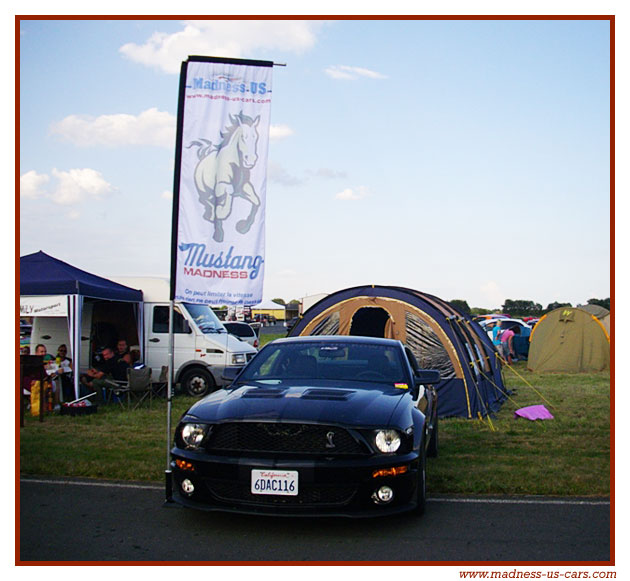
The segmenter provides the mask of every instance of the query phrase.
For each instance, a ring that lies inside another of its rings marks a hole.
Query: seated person
[[[117,345],[116,352],[116,356],[117,360],[124,360],[128,365],[132,365],[132,360],[129,347],[127,343],[126,339],[123,338],[118,340]]]
[[[44,344],[38,344],[36,347],[35,355],[42,356],[45,364],[53,359],[51,355],[47,354],[47,350]]]
[[[124,360],[116,359],[114,352],[110,347],[106,347],[101,351],[102,361],[97,367],[89,369],[86,374],[81,376],[81,384],[96,391],[98,399],[102,401],[104,389],[113,387],[112,380],[123,381],[127,380],[126,371],[129,366]]]
[[[61,344],[58,348],[57,353],[57,357],[59,357],[62,366],[67,367],[71,366],[72,361],[67,355],[67,347],[65,344]]]
[[[50,393],[50,397],[46,396],[51,402],[51,406],[59,406],[59,394],[53,380],[57,378],[54,370],[51,366],[54,361],[52,355],[48,354],[46,346],[42,344],[38,344],[36,347],[35,355],[43,357],[44,366],[46,370],[47,377],[43,382],[44,393],[46,394]]]
[[[67,357],[67,347],[65,344],[61,344],[58,348],[57,353],[57,357],[59,361],[59,368],[57,371],[57,377],[60,379],[63,396],[65,402],[71,401],[75,399],[73,382],[72,381],[72,360]]]

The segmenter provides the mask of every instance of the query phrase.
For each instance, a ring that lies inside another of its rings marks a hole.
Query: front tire
[[[213,377],[209,371],[201,368],[195,368],[184,372],[181,379],[182,390],[187,394],[194,397],[201,397],[206,395],[215,389],[216,385]]]

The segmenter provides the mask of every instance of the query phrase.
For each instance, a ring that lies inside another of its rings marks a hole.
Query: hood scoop
[[[281,398],[285,396],[287,389],[285,388],[250,388],[240,396],[243,398],[257,398],[268,399]]]
[[[301,399],[314,400],[343,401],[347,401],[355,392],[351,390],[331,389],[326,389],[314,388],[312,389],[308,389],[302,394]]]

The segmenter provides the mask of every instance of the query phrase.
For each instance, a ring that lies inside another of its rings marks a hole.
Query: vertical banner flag
[[[272,86],[272,62],[192,56],[181,67],[173,220],[173,242],[171,264],[171,300],[191,303],[223,305],[254,305],[262,301],[265,251],[265,213],[266,179]]]

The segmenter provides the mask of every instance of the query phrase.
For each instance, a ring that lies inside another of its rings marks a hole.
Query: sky
[[[266,199],[266,239],[264,297],[289,300],[366,284],[403,286],[449,299],[464,299],[471,307],[500,308],[506,299],[579,304],[610,296],[610,35],[607,20],[278,20],[22,20],[19,25],[20,255],[41,251],[101,276],[169,276],[176,115],[180,64],[191,54],[260,59],[286,64],[273,69],[273,91]]]

